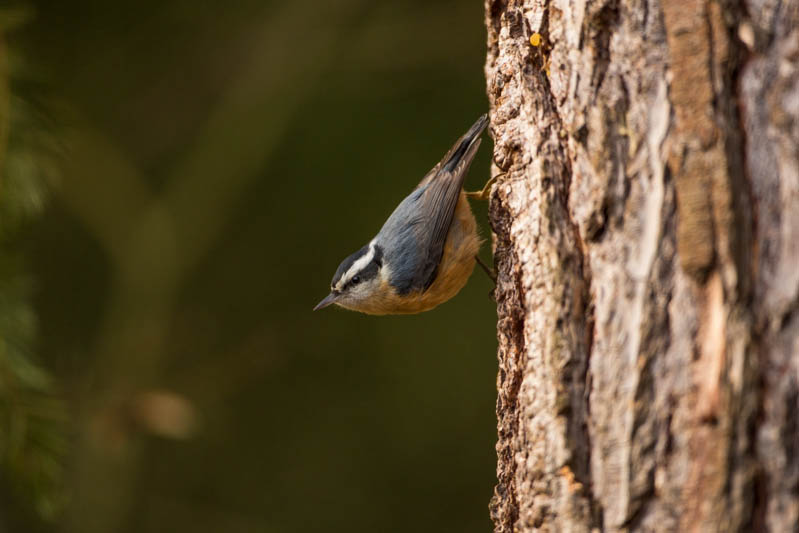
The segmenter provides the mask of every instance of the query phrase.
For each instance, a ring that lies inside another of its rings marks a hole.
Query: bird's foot
[[[479,256],[475,256],[475,260],[486,273],[494,283],[496,286],[497,279],[497,275],[495,271],[491,268],[486,265]]]
[[[500,173],[490,178],[481,191],[465,192],[466,196],[471,199],[482,200],[488,200],[490,196],[491,190],[492,187],[498,178],[503,176],[507,174],[505,171],[504,173]]]

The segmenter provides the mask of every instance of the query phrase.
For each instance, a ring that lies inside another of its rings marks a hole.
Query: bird
[[[469,279],[476,261],[489,272],[478,256],[481,243],[476,221],[466,197],[487,199],[493,179],[480,192],[466,193],[461,186],[481,143],[480,136],[488,124],[488,116],[482,115],[425,176],[411,193],[398,205],[372,240],[342,261],[332,278],[330,293],[314,307],[314,311],[333,305],[372,315],[414,314],[430,310],[455,296]]]

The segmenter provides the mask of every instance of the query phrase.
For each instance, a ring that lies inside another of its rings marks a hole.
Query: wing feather
[[[417,235],[417,240],[423,249],[427,250],[426,259],[414,282],[414,286],[426,289],[435,281],[438,267],[442,257],[445,243],[453,218],[464,180],[470,164],[480,145],[480,138],[473,142],[464,156],[451,171],[443,168],[427,186],[425,192],[420,199],[419,211],[424,214],[427,224],[416,226],[427,234]]]
[[[430,287],[435,280],[464,179],[481,142],[479,137],[487,124],[487,118],[484,114],[455,144],[444,157],[425,177],[416,188],[395,210],[379,233],[392,239],[393,245],[385,250],[393,272],[389,281],[401,295],[416,290],[424,291]]]

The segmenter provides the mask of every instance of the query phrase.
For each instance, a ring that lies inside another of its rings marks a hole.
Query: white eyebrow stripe
[[[343,287],[354,275],[369,264],[374,259],[375,253],[375,243],[374,239],[369,244],[369,249],[366,254],[354,262],[344,275],[342,277],[339,284]]]

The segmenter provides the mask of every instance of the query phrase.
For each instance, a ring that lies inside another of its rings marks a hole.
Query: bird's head
[[[330,294],[321,301],[313,310],[318,310],[333,304],[356,311],[369,312],[377,307],[388,289],[383,262],[383,255],[381,247],[372,241],[342,261],[332,279]]]

